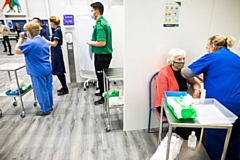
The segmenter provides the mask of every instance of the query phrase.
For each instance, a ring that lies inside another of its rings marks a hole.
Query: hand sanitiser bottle
[[[195,149],[196,148],[197,138],[194,131],[192,131],[190,136],[189,134],[188,141],[188,148],[193,149]]]
[[[206,94],[206,90],[205,89],[201,89],[200,92],[201,92],[200,97],[200,103],[204,103],[205,101]]]

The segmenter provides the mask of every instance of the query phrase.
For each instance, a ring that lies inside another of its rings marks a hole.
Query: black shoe
[[[9,56],[15,55],[11,53],[7,54]]]
[[[102,94],[100,93],[96,93],[93,95],[98,96],[102,96]]]
[[[99,100],[94,102],[95,105],[103,104],[104,103],[104,99],[102,98]]]
[[[35,114],[38,116],[45,116],[50,114],[51,112],[50,111],[46,112],[39,111]]]
[[[2,51],[5,52],[7,52],[7,50]]]
[[[59,92],[58,93],[57,95],[59,96],[64,95],[69,93],[69,91],[67,90],[63,90]]]
[[[60,92],[64,89],[62,88],[58,90],[56,91],[59,92]]]

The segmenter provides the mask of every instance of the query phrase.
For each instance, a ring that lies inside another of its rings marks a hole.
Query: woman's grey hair
[[[186,52],[184,50],[176,48],[172,48],[169,52],[167,58],[167,63],[171,64],[175,57],[177,56],[181,56],[186,57]]]

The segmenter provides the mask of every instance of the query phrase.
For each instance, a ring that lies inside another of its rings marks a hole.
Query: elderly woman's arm
[[[201,90],[200,80],[196,79],[198,78],[192,77],[194,78],[187,78],[187,82],[190,84],[193,89],[193,93],[192,97],[195,98],[199,98],[200,96],[200,88]]]

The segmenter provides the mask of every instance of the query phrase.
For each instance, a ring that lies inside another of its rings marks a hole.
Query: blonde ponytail
[[[231,47],[230,48],[234,46],[234,41],[235,41],[234,37],[230,36],[228,36],[226,37],[227,47]]]
[[[215,35],[211,36],[208,40],[211,42],[209,43],[215,45],[215,46],[217,50],[223,47],[227,47],[225,48],[232,47],[234,44],[234,38],[231,36],[224,37],[223,35]]]

